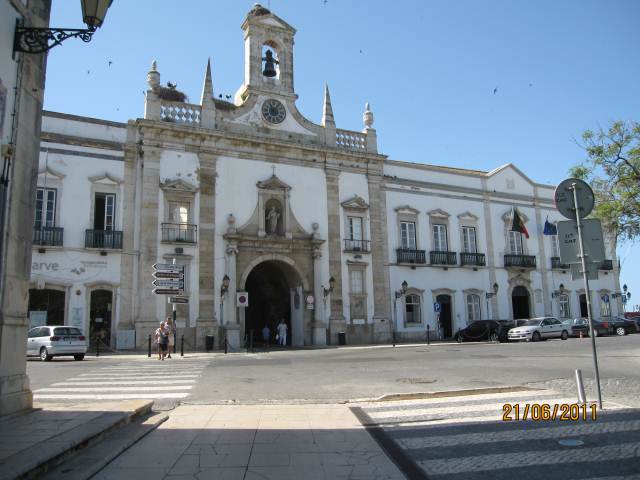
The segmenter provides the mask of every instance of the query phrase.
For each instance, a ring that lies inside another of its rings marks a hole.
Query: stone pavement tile
[[[244,480],[246,479],[245,475],[246,467],[237,467],[235,468],[208,468],[202,469],[200,473],[196,475],[196,479],[201,480]]]
[[[281,429],[277,430],[258,430],[255,437],[254,443],[285,443],[289,444],[300,443],[314,443],[314,436],[310,430],[298,430],[294,431]]]
[[[166,476],[163,480],[196,480],[196,479],[195,475],[171,475],[171,474]]]
[[[318,467],[322,465],[322,455],[318,453],[290,453],[290,459],[291,465],[296,467],[305,466],[314,467]]]
[[[200,471],[200,455],[182,455],[174,464],[168,474],[181,475],[194,475]]]
[[[207,443],[203,444],[199,443],[196,443],[196,438],[192,443],[182,454],[189,455],[212,455],[216,453],[212,445]]]
[[[260,467],[283,466],[290,466],[290,458],[289,454],[285,452],[286,453],[276,453],[266,454],[256,453],[252,453],[249,460],[249,467]]]
[[[301,467],[296,467],[273,466],[271,467],[249,467],[244,480],[323,480],[327,479],[324,473],[321,469],[312,469]]]
[[[108,468],[110,470],[112,466],[117,469],[132,469],[167,470],[171,468],[180,456],[180,453],[176,453],[169,450],[170,444],[165,444],[163,448],[152,452],[139,452],[135,446],[124,454],[112,461]]]
[[[217,443],[220,438],[222,434],[222,430],[218,429],[212,430],[206,429],[204,430],[200,430],[192,441],[192,445],[211,445]]]
[[[217,467],[246,467],[249,461],[250,453],[248,450],[246,452],[234,453],[210,454],[201,454],[199,457],[201,469]]]
[[[317,444],[306,442],[295,443],[285,442],[279,442],[277,443],[257,443],[253,445],[252,453],[256,453],[267,454],[272,453],[287,452],[291,454],[317,453],[321,450]]]
[[[231,431],[223,431],[220,436],[216,442],[216,444],[243,444],[252,443],[256,434],[255,430],[233,430]]]
[[[163,479],[167,472],[167,469],[161,468],[151,468],[145,469],[143,473],[139,469],[123,468],[109,468],[108,470],[104,470],[91,477],[92,480],[120,480]]]

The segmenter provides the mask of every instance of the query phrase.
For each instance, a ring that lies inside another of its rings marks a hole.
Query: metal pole
[[[254,351],[253,344],[254,338],[253,340],[254,331],[252,328],[250,331],[249,345],[250,343],[250,352],[253,353]]]
[[[172,305],[172,322],[174,331],[169,334],[173,334],[174,338],[173,352],[175,355],[176,351],[176,345],[177,329],[176,320],[177,316],[176,305],[174,302]],[[173,265],[177,264],[176,263],[176,259],[174,256],[173,261]],[[183,281],[184,283],[184,279],[183,277]]]
[[[224,350],[225,356],[228,352],[228,343],[226,333],[226,329],[225,331],[224,346]]]
[[[581,371],[580,369],[576,369],[575,372],[576,382],[578,393],[578,398],[580,403],[582,404],[586,404],[586,399]]]
[[[590,296],[589,283],[583,244],[582,229],[582,225],[580,217],[578,205],[576,184],[574,182],[571,188],[573,192],[574,203],[579,241],[581,266],[585,288],[585,294],[592,347],[592,351],[598,400],[598,405],[601,410],[602,408],[602,401],[599,371],[597,357],[596,345],[593,327],[592,316],[592,310]]]
[[[148,356],[150,359],[151,355],[151,334],[149,334],[148,339]]]
[[[430,326],[431,325],[427,324],[427,345],[430,345]]]
[[[100,351],[100,339],[97,335],[96,340],[96,357],[99,357]]]
[[[184,335],[182,335],[181,338],[181,357],[185,356],[184,355]]]
[[[398,296],[394,297],[394,323],[392,327],[392,339],[393,347],[397,346],[396,345],[396,334],[397,314],[397,306],[396,308],[397,301],[397,297]]]

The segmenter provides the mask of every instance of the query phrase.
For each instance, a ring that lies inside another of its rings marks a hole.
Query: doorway
[[[443,331],[443,338],[448,338],[452,337],[453,333],[452,316],[452,305],[451,296],[446,294],[441,294],[436,297],[436,302],[440,304],[441,311],[440,309],[439,319],[440,325]]]
[[[530,305],[529,292],[525,287],[521,286],[517,286],[513,289],[512,296],[513,319],[530,319]]]
[[[579,296],[580,306],[580,312],[581,317],[586,318],[588,317],[588,310],[586,298],[586,294],[582,294]]]
[[[249,305],[245,310],[244,318],[245,336],[247,340],[252,336],[254,345],[276,345],[277,326],[282,319],[287,326],[286,346],[304,346],[304,316],[302,290],[297,274],[289,265],[279,261],[269,260],[256,265],[251,271],[247,279],[245,287],[249,298]],[[269,341],[265,341],[263,337],[263,330],[266,324],[269,330]]]
[[[109,290],[98,289],[91,292],[90,301],[90,315],[89,332],[90,346],[95,347],[97,339],[100,339],[101,345],[111,347],[111,327],[112,301],[113,293]]]
[[[46,289],[29,289],[29,309],[30,328],[42,325],[65,325],[65,292],[60,290]]]

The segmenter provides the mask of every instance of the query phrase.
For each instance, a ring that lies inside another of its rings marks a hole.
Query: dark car
[[[507,341],[507,331],[515,326],[512,320],[479,320],[471,323],[465,328],[458,331],[454,336],[454,340],[459,342],[466,341],[485,341],[487,340],[505,342]]]
[[[588,320],[584,318],[575,318],[571,319],[566,319],[561,323],[570,329],[570,336],[575,337],[579,337],[581,334],[586,337],[589,333],[589,329]]]
[[[606,320],[609,324],[610,328],[612,332],[620,336],[632,333],[639,333],[640,330],[637,323],[634,319],[629,319],[621,316],[617,316],[610,319],[611,320]]]

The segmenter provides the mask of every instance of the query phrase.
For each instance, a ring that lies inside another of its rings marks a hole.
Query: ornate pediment
[[[166,192],[171,192],[192,193],[196,192],[197,188],[192,184],[184,180],[180,179],[175,179],[171,180],[167,180],[160,183],[160,188]]]
[[[48,166],[39,170],[38,175],[41,176],[53,177],[59,180],[60,180],[64,179],[66,175],[63,174],[52,169]]]
[[[123,180],[111,175],[107,172],[103,173],[105,174],[89,177],[89,181],[94,184],[117,186],[123,183]]]
[[[478,216],[477,216],[472,213],[468,211],[467,211],[457,215],[458,219],[464,221],[475,222],[478,220]]]
[[[408,205],[403,205],[405,206],[400,206],[395,208],[394,210],[398,213],[403,213],[417,215],[420,213],[419,210],[413,208]]]
[[[341,203],[342,207],[346,209],[355,210],[366,210],[370,207],[365,200],[361,197],[356,194],[351,198]]]
[[[291,186],[280,180],[274,173],[270,178],[264,181],[258,181],[256,185],[259,189],[268,190],[283,190],[287,191],[291,189]]]
[[[450,214],[440,209],[435,209],[427,212],[427,215],[431,217],[444,218],[449,218]]]

